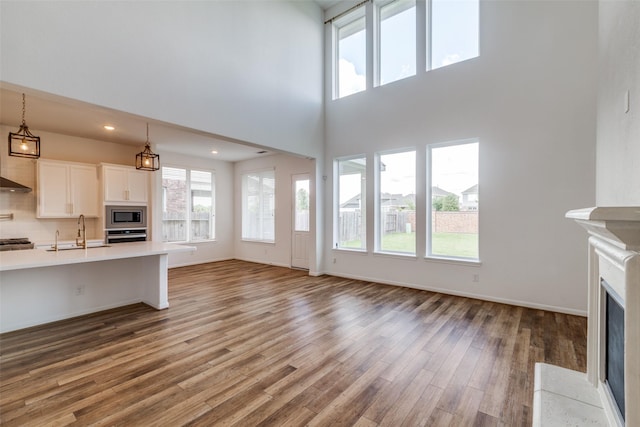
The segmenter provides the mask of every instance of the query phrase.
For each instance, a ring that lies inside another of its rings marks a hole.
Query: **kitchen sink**
[[[81,246],[74,244],[62,244],[58,246],[58,251],[77,250],[85,249]],[[106,244],[102,243],[93,244],[89,243],[86,249],[110,247],[111,245]],[[53,247],[46,249],[46,251],[56,251]]]

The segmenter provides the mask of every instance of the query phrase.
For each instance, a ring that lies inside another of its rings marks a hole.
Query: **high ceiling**
[[[0,124],[18,129],[22,119],[22,93],[26,93],[26,121],[31,131],[42,131],[142,147],[146,139],[146,123],[150,125],[149,139],[158,152],[172,152],[233,162],[274,154],[272,150],[249,143],[178,126],[91,104],[0,82]],[[324,11],[342,2],[353,4],[354,0],[314,0]],[[105,124],[113,126],[115,130],[109,131],[104,129]]]
[[[97,140],[143,147],[146,140],[146,123],[150,125],[149,138],[158,152],[174,152],[194,156],[234,162],[275,153],[258,146],[253,146],[247,143],[169,124],[122,112],[82,102],[31,90],[26,90],[26,123],[32,131],[43,131]],[[0,124],[15,128],[14,132],[18,130],[22,120],[22,91],[18,88],[5,84],[0,84]],[[104,130],[105,124],[115,127],[113,131]],[[218,153],[212,154],[215,149]]]

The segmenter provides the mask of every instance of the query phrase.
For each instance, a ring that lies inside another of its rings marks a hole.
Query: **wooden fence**
[[[187,241],[187,222],[186,213],[166,212],[163,215],[162,232],[164,241]],[[191,213],[191,240],[206,240],[212,238],[210,220],[212,215],[208,212]]]
[[[478,211],[463,211],[457,212],[441,211],[433,212],[433,233],[478,233]],[[387,211],[382,214],[382,221],[384,233],[400,233],[415,232],[415,211],[409,210],[403,210],[401,211]],[[359,240],[361,237],[362,220],[360,211],[344,211],[339,213],[339,238],[340,242]]]

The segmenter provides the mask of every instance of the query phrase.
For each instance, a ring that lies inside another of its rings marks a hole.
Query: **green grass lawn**
[[[469,258],[478,258],[478,235],[466,233],[433,233],[432,254],[440,256],[447,256]],[[411,253],[415,253],[415,233],[390,233],[383,236],[381,244],[382,251]],[[358,239],[353,241],[345,242],[341,247],[361,249],[361,243]]]

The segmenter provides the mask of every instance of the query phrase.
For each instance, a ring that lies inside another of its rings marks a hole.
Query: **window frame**
[[[425,2],[426,5],[425,10],[426,17],[425,21],[426,39],[426,72],[432,71],[441,68],[445,68],[450,65],[452,65],[478,57],[481,55],[480,51],[481,21],[480,6],[481,0],[473,0],[473,1],[477,1],[478,7],[478,19],[477,23],[478,27],[477,42],[477,56],[467,58],[443,66],[433,67],[433,4],[434,0],[420,0]],[[472,0],[464,0],[467,1],[472,1]]]
[[[366,252],[368,247],[367,232],[367,184],[368,160],[365,154],[356,155],[336,158],[334,160],[334,222],[334,242],[333,249],[338,250],[361,252]],[[362,175],[365,181],[361,195],[360,210],[361,208],[361,220],[363,223],[361,231],[361,239],[362,243],[359,248],[344,246],[340,246],[340,176],[340,162],[346,162],[360,159],[364,160],[364,169]]]
[[[275,204],[277,188],[276,172],[275,168],[262,169],[242,172],[240,175],[241,187],[241,240],[247,242],[253,242],[274,244],[276,237],[276,209]],[[273,239],[264,238],[265,235],[262,223],[264,219],[261,215],[257,220],[261,223],[260,228],[259,237],[251,237],[245,235],[245,227],[247,219],[247,200],[248,194],[246,194],[247,189],[246,178],[251,175],[259,175],[260,180],[259,207],[260,212],[264,212],[264,180],[267,173],[272,174],[273,184],[273,207],[270,211],[273,224]]]
[[[480,186],[480,138],[469,138],[465,139],[427,144],[425,165],[426,175],[426,218],[425,255],[425,259],[429,259],[438,260],[480,264],[480,230],[478,221],[478,254],[477,258],[463,257],[448,255],[433,254],[432,242],[433,242],[432,234],[433,228],[432,219],[433,199],[432,201],[433,185],[433,166],[432,151],[433,149],[478,143],[478,174],[477,181],[478,189]],[[478,204],[477,214],[479,220],[480,212],[480,208]]]
[[[356,9],[347,11],[328,21],[332,23],[331,28],[331,63],[330,70],[332,81],[327,83],[331,85],[331,99],[335,101],[353,94],[362,92],[426,73],[441,68],[467,61],[481,56],[482,16],[482,0],[468,0],[477,2],[477,41],[476,55],[455,61],[445,65],[433,67],[433,2],[439,0],[415,0],[414,4],[416,21],[415,26],[415,74],[381,84],[381,79],[380,8],[397,0],[373,0],[360,5]],[[365,88],[359,91],[340,96],[339,83],[339,42],[338,29],[348,24],[348,18],[357,12],[364,17],[365,35]]]
[[[382,249],[382,241],[381,194],[381,171],[380,165],[382,156],[403,153],[414,152],[414,175],[415,185],[413,191],[417,199],[417,191],[418,185],[417,181],[418,173],[418,152],[417,147],[405,147],[395,149],[379,151],[374,154],[374,245],[374,253],[377,254],[416,258],[418,246],[417,235],[413,252],[391,251]],[[417,211],[417,206],[414,207]]]
[[[212,242],[216,241],[216,182],[214,169],[200,168],[191,168],[179,165],[166,164],[161,166],[161,183],[164,178],[164,168],[183,170],[185,171],[186,195],[185,193],[186,205],[185,209],[186,217],[186,240],[165,240],[163,232],[162,241],[169,243],[193,243]],[[209,233],[211,237],[208,239],[191,239],[192,230],[193,212],[192,175],[192,171],[210,173],[211,175],[211,201],[212,207],[209,228]],[[166,212],[167,204],[168,189],[162,184],[162,216]],[[165,219],[161,219],[162,227],[164,224]]]
[[[419,11],[418,4],[419,0],[376,0],[374,1],[373,16],[374,29],[373,42],[373,71],[374,87],[382,86],[411,77],[416,77],[418,70],[418,60],[417,56],[418,46],[417,40],[419,31],[418,32],[419,21],[417,18]],[[401,13],[413,7],[415,10],[416,20],[414,30],[415,45],[414,60],[414,74],[390,81],[382,83],[382,60],[383,60],[381,47],[382,47],[381,9],[394,3],[408,2],[413,1],[413,5],[402,10],[397,13]]]
[[[368,70],[368,34],[367,28],[369,22],[366,5],[363,4],[332,21],[332,72],[333,76],[332,93],[332,99],[341,99],[367,90]],[[340,96],[340,40],[340,30],[353,24],[359,19],[364,19],[365,45],[365,72],[364,76],[365,80],[365,86],[362,90]]]

